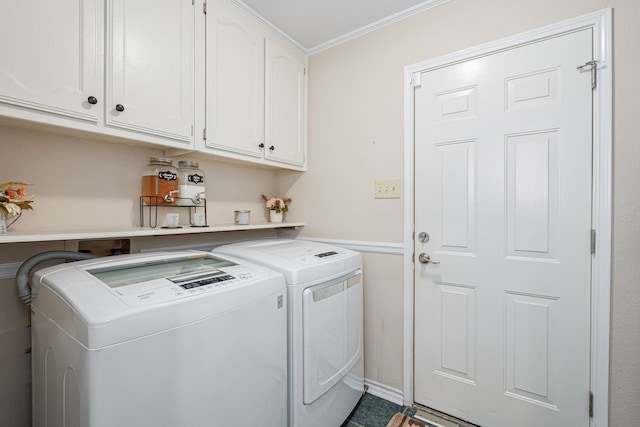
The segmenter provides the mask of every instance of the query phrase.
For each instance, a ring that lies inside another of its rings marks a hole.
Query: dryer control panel
[[[294,259],[301,263],[310,264],[332,261],[343,257],[347,255],[347,252],[338,248],[333,250],[321,251],[322,252],[308,250],[298,251],[299,252],[303,252],[303,254],[295,254]]]

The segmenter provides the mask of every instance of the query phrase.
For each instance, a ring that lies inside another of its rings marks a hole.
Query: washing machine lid
[[[33,282],[38,284],[32,305],[34,314],[47,316],[84,346],[90,349],[95,349],[170,329],[222,314],[247,305],[285,289],[285,282],[283,276],[263,267],[222,255],[193,251],[137,254],[100,258],[54,266],[36,272]]]
[[[306,284],[337,276],[362,267],[362,258],[360,253],[351,250],[313,241],[282,239],[267,239],[234,243],[215,248],[213,253],[227,254],[259,264],[282,273],[289,285]]]

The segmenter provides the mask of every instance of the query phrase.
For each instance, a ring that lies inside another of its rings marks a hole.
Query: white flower
[[[292,201],[290,197],[274,198],[268,198],[263,194],[261,197],[264,202],[266,207],[270,210],[274,210],[278,213],[283,212],[287,212],[288,208],[287,203],[290,203]]]
[[[6,203],[4,206],[7,211],[9,214],[9,216],[19,215],[21,212],[21,208],[17,205],[14,203]]]
[[[276,198],[270,198],[266,203],[266,207],[270,209],[275,209],[284,206],[284,203],[282,199]]]

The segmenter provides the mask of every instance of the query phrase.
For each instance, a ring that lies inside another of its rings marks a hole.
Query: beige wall
[[[403,177],[403,67],[415,63],[609,7],[614,8],[615,114],[614,169],[614,233],[611,343],[610,426],[640,425],[640,335],[637,330],[640,323],[640,270],[637,263],[640,258],[640,226],[637,213],[640,208],[640,193],[637,189],[637,165],[640,160],[640,145],[637,141],[640,130],[640,86],[638,76],[640,57],[637,44],[640,39],[640,3],[636,0],[485,0],[450,0],[448,3],[359,38],[311,56],[309,60],[309,172],[302,176],[286,173],[279,173],[280,184],[296,195],[295,215],[309,222],[302,235],[384,242],[402,242],[403,200],[373,200],[373,179]],[[402,389],[402,351],[398,337],[402,332],[401,313],[395,304],[401,292],[402,268],[397,255],[376,255],[379,273],[386,264],[383,276],[367,275],[365,289],[367,307],[365,372],[368,379]]]
[[[613,273],[610,426],[640,425],[640,335],[637,330],[640,320],[639,220],[640,194],[637,190],[636,166],[640,159],[640,122],[635,117],[640,111],[640,84],[637,78],[640,60],[636,45],[640,37],[640,3],[636,0],[484,0],[451,0],[444,5],[310,57],[309,62],[309,169],[308,173],[281,172],[210,161],[200,161],[207,176],[210,223],[231,222],[232,209],[246,208],[261,214],[260,193],[287,193],[293,197],[289,219],[307,221],[302,236],[393,243],[402,243],[403,200],[373,200],[373,179],[403,177],[403,66],[415,63],[607,7],[614,7],[615,80],[614,241]],[[139,172],[149,156],[162,154],[159,150],[106,143],[45,132],[0,126],[0,180],[19,179],[35,183],[36,211],[25,214],[16,228],[121,225],[136,224]],[[401,391],[402,383],[402,261],[399,255],[366,254],[365,317],[366,378]],[[13,280],[0,280],[0,416],[1,424],[27,426],[29,414],[29,356],[23,352],[30,344],[24,311],[13,288]],[[20,261],[30,254],[60,246],[53,243],[0,246],[0,263]],[[164,239],[148,238],[134,241],[134,248],[189,244],[193,240],[185,238]],[[252,238],[263,234],[226,233],[224,239]],[[196,241],[204,243],[210,239],[202,237]]]
[[[33,211],[26,212],[15,225],[16,229],[27,230],[45,228],[50,230],[104,227],[130,227],[139,223],[140,176],[150,156],[163,157],[163,151],[159,149],[116,144],[35,130],[0,126],[0,180],[19,180],[33,184],[27,191],[36,195]],[[259,195],[263,193],[270,194],[277,191],[276,171],[191,157],[185,154],[184,159],[196,160],[204,172],[206,193],[210,201],[207,205],[208,222],[214,224],[233,224],[233,210],[238,209],[250,209],[256,221],[266,222],[266,213]],[[169,210],[183,214],[186,221],[188,210],[173,208]],[[174,158],[174,165],[184,158]]]

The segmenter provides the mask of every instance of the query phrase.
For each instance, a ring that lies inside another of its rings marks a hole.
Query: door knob
[[[87,100],[88,103],[93,105],[98,103],[98,102],[97,98],[93,96],[89,96]]]
[[[420,253],[418,257],[419,262],[425,264],[431,263],[432,264],[438,264],[441,262],[431,260],[430,255],[427,253]]]
[[[121,112],[125,110],[124,106],[121,104],[117,104],[115,108],[117,110],[115,111]]]

